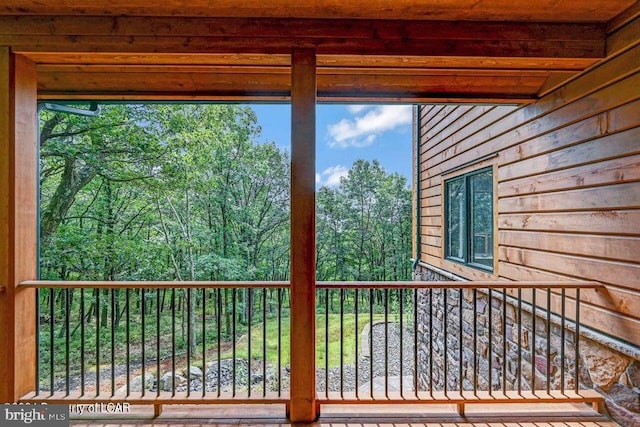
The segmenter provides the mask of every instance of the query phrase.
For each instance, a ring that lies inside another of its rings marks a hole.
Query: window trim
[[[443,222],[443,259],[449,261],[489,273],[495,273],[495,253],[492,254],[492,265],[481,264],[472,261],[472,246],[470,229],[472,226],[471,188],[470,181],[473,176],[490,171],[492,183],[491,188],[491,233],[492,241],[495,246],[495,218],[496,214],[494,205],[495,197],[495,189],[493,184],[495,172],[494,167],[490,165],[443,180],[444,189],[443,194],[444,224]],[[461,221],[463,224],[465,237],[462,242],[464,258],[461,258],[449,255],[449,184],[459,180],[463,180],[464,202],[463,217]]]

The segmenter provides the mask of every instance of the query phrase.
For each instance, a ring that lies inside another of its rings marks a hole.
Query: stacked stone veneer
[[[537,309],[534,335],[532,313],[525,303],[519,311],[515,300],[507,298],[506,306],[501,293],[493,290],[489,309],[489,297],[486,289],[477,291],[474,310],[473,290],[419,290],[418,305],[419,352],[418,356],[419,390],[443,391],[445,387],[450,391],[460,390],[460,374],[462,369],[462,390],[473,390],[475,384],[478,390],[488,391],[491,385],[491,390],[532,390],[546,390],[548,381],[550,390],[560,390],[563,377],[566,390],[573,390],[575,383],[575,335],[572,323],[567,322],[563,335],[561,325],[552,319],[547,332],[546,314]],[[587,330],[581,330],[579,342],[579,388],[593,388],[603,394],[609,414],[622,426],[640,426],[640,349],[611,340]],[[427,268],[419,268],[414,274],[414,280],[451,280]],[[460,297],[462,297],[462,322],[460,322]],[[550,337],[549,349],[546,339],[548,331]]]

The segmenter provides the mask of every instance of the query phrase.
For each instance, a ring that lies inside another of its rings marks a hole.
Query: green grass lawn
[[[342,341],[343,359],[345,364],[354,364],[356,355],[356,339],[359,353],[361,349],[361,336],[363,329],[370,320],[369,314],[359,314],[358,319],[358,330],[356,331],[356,318],[354,314],[344,314],[342,326],[343,332],[342,339],[340,333],[341,327],[339,314],[329,314],[329,349],[328,353],[329,367],[340,366],[340,350]],[[326,320],[325,315],[317,315],[316,322],[316,361],[319,367],[325,367],[326,351]],[[278,336],[277,321],[269,319],[267,323],[266,332],[267,341],[266,348],[266,358],[269,363],[276,364],[278,360]],[[281,365],[288,365],[290,360],[290,329],[289,318],[283,318],[281,328]],[[251,332],[251,355],[254,360],[263,358],[263,325],[261,323],[252,327]],[[248,336],[244,335],[236,341],[236,357],[247,359],[249,343]],[[221,353],[221,358],[232,358],[234,352],[230,349]],[[384,320],[384,315],[374,313],[373,320]],[[397,320],[397,316],[390,315],[388,320],[393,321]]]

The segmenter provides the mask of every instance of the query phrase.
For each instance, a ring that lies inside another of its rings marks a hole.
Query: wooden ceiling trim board
[[[610,20],[607,25],[607,33],[610,34],[616,31],[626,24],[640,16],[640,1],[635,1],[632,5]]]
[[[137,101],[141,102],[148,101],[201,101],[232,102],[281,103],[290,101],[290,94],[255,94],[250,98],[244,95],[226,95],[198,92],[200,93],[171,92],[167,91],[159,93],[155,92],[137,93],[117,93],[113,92],[98,94],[74,93],[58,93],[54,92],[39,94],[39,99],[45,101],[75,100],[82,101],[96,100],[103,101]],[[469,95],[462,97],[449,97],[438,94],[429,94],[422,96],[388,96],[384,97],[376,96],[348,96],[338,95],[318,97],[318,103],[348,103],[352,102],[365,103],[386,103],[390,104],[397,103],[405,104],[410,103],[466,103],[474,105],[481,104],[498,104],[502,103],[517,104],[527,104],[535,102],[536,97],[507,97],[503,94],[496,94],[479,96]]]
[[[556,70],[582,70],[597,61],[597,59],[581,58],[535,58],[497,57],[493,56],[485,57],[464,57],[446,56],[448,57],[377,55],[318,55],[318,66],[385,67],[404,68],[441,68],[458,69],[462,68],[479,69],[533,69]]]
[[[242,74],[283,74],[289,76],[291,71],[290,66],[225,65],[137,65],[124,65],[118,64],[114,65],[94,64],[40,64],[36,67],[40,73],[110,73],[140,73],[151,74],[174,73],[189,73]]]
[[[41,72],[39,74],[39,93],[41,97],[46,97],[67,95],[73,97],[78,94],[99,96],[108,94],[122,95],[126,93],[138,96],[147,93],[184,93],[186,97],[199,92],[214,98],[236,97],[241,95],[261,97],[266,96],[286,96],[290,89],[290,77],[285,74],[231,74],[176,72],[159,73],[99,72],[92,73],[62,72]],[[469,96],[494,99],[501,93],[503,99],[532,98],[546,79],[546,75],[532,76],[484,76],[462,75],[437,76],[353,75],[318,74],[318,93],[326,98],[335,97],[342,99],[377,98],[383,99],[464,98]]]
[[[609,35],[606,40],[607,55],[612,55],[628,48],[640,42],[640,11],[638,16],[628,22]]]
[[[546,70],[526,69],[517,70],[509,69],[504,70],[500,69],[485,70],[483,69],[459,69],[455,68],[445,69],[413,68],[373,68],[333,67],[324,67],[318,69],[318,74],[327,75],[349,75],[353,76],[368,75],[420,76],[429,76],[434,77],[455,75],[460,76],[487,77],[508,77],[512,76],[527,77],[547,77],[550,72]],[[575,72],[562,70],[557,73],[574,75]]]
[[[338,0],[306,0],[302,2],[295,0],[218,0],[214,3],[209,0],[190,0],[186,8],[184,0],[111,0],[107,2],[100,0],[5,0],[0,7],[0,14],[17,15],[115,15],[198,16],[237,17],[248,16],[272,18],[276,17],[337,18],[367,18],[404,19],[408,17],[437,20],[488,20],[511,21],[556,21],[560,19],[576,22],[606,22],[633,4],[635,0],[538,0],[534,2],[527,0],[402,0],[369,2],[364,8],[361,2]]]
[[[581,71],[598,60],[591,58],[511,58],[489,57],[432,57],[377,55],[318,55],[318,68],[347,67],[364,69],[371,68],[386,68],[401,69],[405,68],[442,69],[463,69],[510,70]],[[72,53],[21,52],[37,64],[50,65],[54,64],[89,65],[190,65],[249,66],[290,66],[290,55],[230,54],[160,54]]]
[[[148,91],[143,93],[137,92],[133,93],[129,92],[79,93],[59,92],[50,92],[38,95],[40,101],[67,101],[71,100],[84,101],[106,101],[141,102],[152,101],[161,102],[184,101],[199,101],[231,102],[280,103],[289,102],[290,98],[289,93],[283,94],[254,93],[250,94],[226,94],[202,92],[179,92],[175,91],[155,92]]]
[[[594,23],[529,23],[507,22],[463,22],[376,20],[282,19],[228,18],[197,18],[117,17],[77,17],[73,16],[39,17],[0,17],[0,33],[8,35],[87,36],[163,36],[170,37],[187,36],[285,38],[289,39],[302,38],[394,39],[437,40],[474,40],[480,38],[486,40],[543,40],[547,41],[600,40],[606,35],[606,25]]]
[[[564,73],[552,72],[544,83],[538,91],[537,96],[542,97],[551,92],[560,86],[578,75],[576,72],[572,73]]]
[[[604,54],[605,24],[482,22],[433,22],[429,21],[339,20],[316,19],[312,20],[230,19],[204,19],[196,20],[184,18],[62,17],[0,17],[0,45],[12,46],[15,52],[76,52],[147,53],[289,53],[293,47],[312,47],[320,54],[446,56],[582,58],[601,58]]]
[[[303,39],[257,38],[224,38],[200,36],[196,37],[106,36],[28,36],[0,35],[0,45],[11,46],[16,53],[31,52],[89,53],[94,51],[116,53],[235,53],[284,54],[291,51],[292,47],[310,47],[316,49],[319,54],[378,55],[456,56],[489,57],[497,56],[508,57],[551,58],[555,57],[597,59],[603,58],[605,53],[605,40],[569,41],[545,41],[533,40],[529,41],[507,40],[449,40],[445,42],[416,40],[307,38]]]
[[[146,53],[142,54],[130,53],[113,53],[93,52],[89,53],[37,52],[23,52],[22,54],[38,64],[87,64],[106,65],[110,64],[117,65],[172,65],[176,64],[183,65],[220,65],[224,66],[247,65],[280,66],[290,66],[290,54],[220,54],[214,53],[204,54],[200,53],[180,54],[164,53],[160,54]],[[584,60],[569,60],[579,62]]]
[[[291,70],[289,66],[256,66],[250,65],[246,66],[238,65],[231,66],[223,65],[142,65],[66,64],[41,64],[36,67],[40,73],[105,73],[109,72],[118,73],[201,73],[234,74],[282,74],[289,75]],[[508,69],[504,70],[496,69],[490,70],[464,69],[388,68],[342,67],[323,67],[317,69],[318,75],[347,75],[356,76],[367,75],[418,76],[430,76],[434,77],[445,76],[500,77],[546,77],[551,73],[546,70],[518,70]],[[555,73],[562,75],[574,75],[573,71],[562,70]]]

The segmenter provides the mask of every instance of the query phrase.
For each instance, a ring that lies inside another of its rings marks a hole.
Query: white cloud
[[[350,105],[346,107],[350,114],[357,114],[363,111],[368,108],[370,107],[366,105]]]
[[[316,173],[316,184],[320,186],[327,186],[331,187],[336,186],[340,183],[340,178],[348,175],[348,171],[349,169],[341,165],[337,165],[335,166],[329,167],[320,173]]]
[[[343,119],[338,122],[328,126],[329,144],[332,147],[364,147],[372,144],[380,134],[412,123],[412,106],[408,105],[387,105],[383,106],[378,106],[370,109],[365,106],[350,106],[349,111],[353,114],[365,113],[352,119]]]

